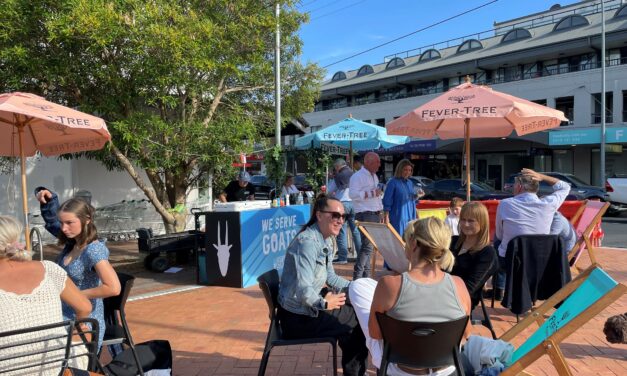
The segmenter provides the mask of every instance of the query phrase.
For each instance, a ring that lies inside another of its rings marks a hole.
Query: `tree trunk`
[[[155,193],[155,191],[148,186],[137,172],[132,164],[120,150],[111,142],[110,144],[112,152],[124,168],[135,182],[137,186],[141,189],[163,219],[166,230],[167,233],[169,227],[173,228],[176,221],[175,217],[170,213],[168,211],[160,201]]]

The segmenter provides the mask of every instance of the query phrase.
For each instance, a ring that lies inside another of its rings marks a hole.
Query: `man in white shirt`
[[[383,221],[382,189],[379,186],[379,180],[376,174],[381,164],[379,156],[375,152],[370,152],[365,155],[362,168],[353,174],[350,179],[349,186],[349,196],[352,201],[356,220],[367,222],[375,222],[379,223]],[[353,280],[365,277],[371,277],[371,269],[370,262],[373,246],[367,238],[362,236],[361,239],[361,246],[354,269]]]
[[[539,173],[529,169],[521,169],[521,175],[516,177],[513,189],[515,196],[501,201],[497,209],[495,228],[495,245],[500,240],[498,247],[499,261],[501,269],[496,285],[496,296],[502,295],[505,284],[505,258],[508,244],[510,240],[519,235],[540,234],[549,234],[554,215],[566,198],[570,191],[570,185],[556,178]],[[551,185],[555,192],[540,199],[537,194],[540,185],[538,184],[543,181]]]

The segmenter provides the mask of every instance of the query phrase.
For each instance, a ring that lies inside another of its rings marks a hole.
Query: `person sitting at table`
[[[281,197],[289,197],[289,195],[295,193],[299,193],[299,192],[298,188],[294,185],[294,175],[287,173],[284,182],[281,189]]]
[[[251,177],[249,173],[243,170],[238,173],[237,180],[233,180],[225,187],[224,191],[220,194],[219,198],[221,202],[228,202],[239,201],[254,200],[254,196],[256,188],[251,182],[250,184]]]
[[[376,316],[377,311],[399,320],[423,322],[442,322],[458,319],[470,314],[471,300],[466,287],[461,278],[449,275],[446,271],[451,270],[455,259],[449,249],[451,238],[451,232],[441,219],[434,217],[429,217],[410,222],[404,233],[405,251],[410,263],[410,269],[400,275],[390,275],[382,277],[379,282],[369,278],[362,278],[352,282],[349,288],[349,294],[361,327],[364,331],[367,346],[370,352],[374,366],[379,368],[381,363],[383,348],[382,334]],[[430,374],[430,369],[416,369],[390,364],[388,374],[398,375],[417,374]],[[456,368],[452,365],[438,370],[431,370],[439,376],[452,375]],[[469,323],[462,337],[467,338],[470,333],[471,327]]]
[[[50,261],[31,261],[31,252],[25,250],[23,244],[17,243],[23,228],[14,218],[7,216],[0,216],[0,333],[44,325],[60,323],[64,320],[62,312],[62,303],[70,307],[78,318],[87,318],[92,310],[92,304],[79,290],[61,267]],[[2,345],[11,345],[7,338],[0,339],[0,358],[4,359],[0,364],[0,374],[4,374],[7,370],[18,366],[17,361],[23,366],[41,364],[47,360],[58,359],[59,355],[58,351],[49,351],[31,358],[7,359],[8,356],[22,354],[26,351],[35,352],[42,351],[44,347],[51,348],[64,345],[63,340],[43,338],[39,341],[22,346],[3,350]],[[59,375],[63,365],[59,362],[42,365],[38,368],[28,368],[14,374]],[[87,357],[79,357],[70,363],[72,367],[87,369]],[[34,339],[31,334],[25,334],[20,338],[12,336],[16,341],[30,341]],[[82,330],[89,330],[84,326]]]
[[[459,224],[460,233],[457,242],[453,247],[453,252],[456,256],[455,263],[450,274],[458,276],[463,280],[471,297],[472,307],[475,307],[479,303],[481,289],[489,277],[493,275],[498,268],[498,256],[495,249],[490,243],[490,239],[489,216],[487,208],[482,203],[474,201],[464,204],[461,209]]]
[[[367,349],[364,336],[346,293],[349,281],[336,275],[332,262],[333,255],[329,243],[332,237],[337,236],[345,218],[344,207],[340,201],[322,194],[314,201],[312,214],[309,220],[291,242],[286,252],[279,290],[278,303],[278,317],[284,336],[292,339],[316,337],[336,337],[342,352],[342,364],[344,375],[364,375],[366,370]]]

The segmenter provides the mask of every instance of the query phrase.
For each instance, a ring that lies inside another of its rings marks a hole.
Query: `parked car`
[[[556,172],[542,172],[543,174],[557,178],[570,184],[571,188],[570,192],[566,199],[566,200],[570,201],[590,199],[592,200],[609,201],[609,197],[602,187],[590,185],[586,183],[581,179],[572,174]],[[520,173],[509,175],[504,186],[503,190],[507,192],[513,193],[514,178],[520,175]],[[538,195],[541,197],[552,193],[553,191],[552,186],[545,182],[541,182],[539,188]],[[607,212],[609,214],[615,214],[619,208],[617,205],[611,205]]]
[[[435,182],[431,179],[423,176],[410,176],[409,178],[414,184],[415,188],[418,184],[420,188],[423,188]]]
[[[449,201],[454,197],[459,197],[466,200],[466,186],[463,184],[461,179],[445,179],[436,181],[429,185],[423,188],[425,195],[422,199],[429,200],[438,200]],[[483,183],[475,182],[471,182],[471,200],[489,200],[494,199],[498,200],[512,197],[512,194],[494,190],[493,188]]]
[[[306,179],[306,175],[302,174],[299,174],[294,177],[294,184],[297,188],[298,190],[302,192],[309,191],[313,191],[313,189],[312,185],[307,182]]]
[[[275,194],[275,184],[268,179],[266,175],[255,175],[251,177],[251,183],[256,186],[255,195],[255,200],[270,200],[274,198]]]
[[[615,175],[607,179],[606,184],[606,191],[608,194],[609,201],[614,205],[619,207],[621,209],[627,208],[627,175]]]

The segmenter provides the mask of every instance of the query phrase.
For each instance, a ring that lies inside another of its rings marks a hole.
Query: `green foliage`
[[[267,151],[264,158],[264,162],[266,167],[266,176],[268,177],[269,181],[274,182],[276,187],[281,187],[284,180],[286,172],[285,167],[285,153],[279,145],[275,145],[274,147]]]
[[[152,186],[164,207],[171,208],[184,201],[187,191],[211,171],[217,175],[227,171],[239,152],[251,152],[253,144],[274,128],[273,50],[276,24],[272,2],[256,0],[5,0],[0,8],[0,91],[32,91],[54,101],[97,114],[107,121],[115,146],[135,165],[145,170]],[[295,33],[307,17],[296,10],[297,1],[283,1],[280,19],[282,51],[283,105],[282,119],[288,120],[311,109],[318,94],[322,73],[316,65],[301,65],[298,59],[302,44]],[[90,155],[97,158],[110,168],[120,168],[120,162],[107,149]]]
[[[316,149],[312,148],[301,152],[305,157],[308,172],[307,177],[307,182],[312,185],[314,191],[318,191],[321,186],[325,184],[327,175],[327,171],[331,171],[332,156],[321,149]]]

